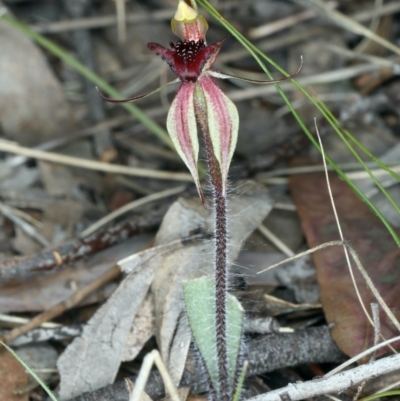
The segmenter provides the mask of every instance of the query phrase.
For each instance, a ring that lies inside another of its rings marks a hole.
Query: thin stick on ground
[[[144,390],[151,370],[154,363],[155,363],[162,377],[165,386],[169,393],[171,397],[172,401],[181,401],[174,385],[166,367],[162,359],[158,350],[154,350],[147,354],[143,361],[138,378],[137,378],[134,389],[130,397],[129,401],[139,401]]]
[[[381,335],[381,328],[379,316],[379,308],[377,303],[373,302],[372,304],[371,302],[371,307],[374,324],[374,346],[375,346],[379,343],[379,339]],[[376,358],[376,352],[374,352],[371,357],[370,361],[374,361]]]
[[[293,251],[280,239],[270,230],[264,225],[262,223],[258,228],[259,232],[263,235],[284,254],[289,257],[291,257],[295,255]]]
[[[118,277],[121,271],[117,265],[112,268],[103,275],[85,287],[79,290],[66,300],[61,302],[38,315],[29,321],[27,323],[12,330],[0,339],[2,341],[6,343],[10,343],[20,336],[38,327],[44,323],[60,315],[67,310],[70,309],[78,304],[85,298],[93,292],[100,288],[110,281]]]
[[[126,40],[126,9],[125,4],[126,0],[115,0],[117,19],[118,39],[120,43],[124,43]]]
[[[14,325],[21,325],[27,323],[30,319],[26,318],[23,318],[19,316],[14,316],[6,314],[0,313],[0,322],[4,322],[11,323]],[[39,326],[43,328],[53,329],[62,327],[62,325],[57,323],[49,322],[45,322]]]
[[[43,247],[48,247],[51,245],[49,241],[38,232],[34,226],[24,219],[15,213],[13,209],[5,205],[0,202],[0,213],[2,214],[10,220],[17,226],[26,234],[38,243]]]
[[[374,346],[375,346],[379,343],[379,339],[381,334],[380,326],[379,313],[378,303],[371,303],[371,308],[374,324]],[[359,398],[364,388],[367,381],[363,381],[358,387],[357,391],[353,398],[353,401],[357,401]],[[376,351],[374,351],[371,356],[370,358],[370,362],[372,362],[376,360]]]
[[[110,222],[124,214],[133,210],[148,203],[168,197],[174,195],[176,195],[184,191],[185,186],[180,186],[174,188],[158,192],[141,198],[133,201],[125,205],[102,218],[87,228],[81,233],[80,232],[80,237],[83,238],[92,234],[100,228],[106,225]]]
[[[133,176],[166,180],[170,180],[190,182],[192,179],[190,175],[185,173],[179,173],[147,169],[106,163],[70,156],[24,147],[14,142],[4,140],[0,140],[0,151],[12,153],[50,162],[99,171]]]
[[[169,205],[164,202],[146,211],[131,217],[119,223],[84,238],[74,239],[48,249],[23,257],[15,257],[5,260],[0,263],[0,281],[5,282],[15,278],[28,277],[45,271],[49,271],[60,267],[65,264],[74,262],[88,256],[121,242],[134,235],[141,233],[159,226]]]
[[[331,202],[333,212],[338,230],[341,239],[344,243],[344,238],[340,223],[335,204],[330,184],[326,161],[325,154],[322,142],[319,132],[316,119],[314,119],[315,126],[318,139],[321,150],[325,173],[328,191]],[[356,292],[357,297],[362,308],[369,321],[373,324],[372,320],[369,314],[363,301],[356,282],[352,268],[348,251],[346,246],[343,244],[343,250],[345,255],[347,266],[348,264],[350,274],[354,288]]]
[[[265,272],[292,261],[302,257],[313,253],[319,250],[332,246],[343,246],[345,242],[337,240],[339,241],[333,241],[327,242],[312,248],[306,251],[299,253],[292,257],[286,259],[282,261],[276,263],[256,273],[259,274]]]
[[[335,375],[349,366],[369,355],[386,346],[396,341],[400,340],[400,336],[398,336],[380,343],[353,357],[340,365],[326,374],[325,375],[324,377],[330,377]]]
[[[279,400],[282,395],[287,395],[291,401],[296,401],[306,399],[326,394],[339,393],[364,381],[377,377],[377,376],[393,372],[399,369],[400,363],[400,355],[397,354],[378,360],[332,376],[320,378],[305,382],[298,382],[294,384],[290,384],[286,387],[263,394],[249,399],[249,401],[274,401]]]

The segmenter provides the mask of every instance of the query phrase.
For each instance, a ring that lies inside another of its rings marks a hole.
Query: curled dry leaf
[[[167,364],[169,371],[174,382],[179,383],[184,367],[191,338],[191,334],[187,327],[187,320],[184,314],[184,306],[182,292],[182,282],[196,278],[213,274],[213,245],[211,241],[203,241],[171,253],[164,258],[151,287],[154,296],[156,319],[156,335],[162,357]],[[248,182],[240,187],[240,195],[231,197],[229,204],[229,215],[232,219],[229,223],[229,259],[234,262],[244,241],[265,218],[272,208],[272,201],[264,186]],[[213,222],[211,211],[204,208],[198,199],[185,199],[181,198],[171,206],[165,217],[156,238],[156,244],[165,244],[171,241],[183,238],[198,230],[213,234]]]
[[[332,174],[329,178],[339,218],[345,238],[357,252],[363,266],[385,301],[396,317],[400,319],[400,310],[398,306],[398,294],[400,290],[400,250],[387,230],[374,214],[340,178]],[[332,335],[341,350],[349,356],[353,356],[373,345],[374,330],[368,321],[360,305],[352,283],[342,247],[329,247],[312,254],[317,271],[317,278],[320,288],[321,301],[328,323],[333,324]],[[334,240],[340,240],[329,197],[324,174],[315,173],[292,176],[290,185],[294,201],[297,207],[309,246],[313,247]],[[377,302],[354,263],[352,263],[356,282],[365,305],[370,312],[370,302]],[[399,334],[385,314],[381,311],[380,316],[381,334],[387,339]],[[380,354],[387,352],[388,348],[380,350]],[[400,343],[391,344],[397,349]]]
[[[0,104],[0,113],[1,129],[7,138],[18,141],[21,145],[32,146],[67,132],[71,126],[69,118],[68,104],[63,94],[61,86],[50,69],[43,54],[31,40],[24,34],[4,21],[0,19],[0,52],[1,56],[0,69],[0,96],[3,100]]]

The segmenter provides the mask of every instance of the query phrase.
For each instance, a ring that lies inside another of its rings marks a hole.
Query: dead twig
[[[185,181],[190,182],[191,180],[191,175],[184,173],[178,173],[140,168],[111,164],[74,157],[25,147],[11,141],[1,140],[0,143],[0,151],[8,152],[54,163],[106,172],[142,177],[169,180]]]
[[[258,39],[262,37],[268,36],[278,32],[282,30],[293,26],[301,22],[303,22],[316,17],[318,13],[312,10],[307,10],[297,14],[286,17],[273,22],[269,22],[263,25],[250,29],[247,36],[251,39]],[[338,7],[336,2],[329,2],[326,7],[333,8]]]
[[[120,43],[124,43],[126,40],[126,9],[125,4],[126,0],[114,0],[116,8],[117,20],[118,39]]]
[[[327,326],[299,330],[288,334],[276,333],[261,337],[256,340],[249,340],[245,357],[249,362],[249,368],[246,376],[252,376],[291,366],[310,363],[338,362],[346,358],[333,341]],[[108,401],[125,401],[129,399],[129,393],[124,381],[119,381],[111,385],[89,393],[85,393],[68,401]],[[191,392],[197,394],[207,391],[207,384],[203,368],[199,364],[190,370],[185,370],[179,387],[191,387]],[[153,399],[161,399],[164,395],[164,385],[159,372],[152,372],[145,388],[145,392]],[[134,376],[130,380],[135,381]]]
[[[159,225],[169,205],[170,204],[164,203],[154,207],[148,211],[132,217],[116,225],[84,238],[76,240],[72,240],[59,246],[24,257],[8,259],[0,264],[0,282],[2,282],[16,278],[27,277],[39,272],[43,272],[55,269],[65,264],[73,262],[100,251],[125,240],[133,235],[155,228]]]
[[[84,238],[85,237],[92,234],[100,228],[112,221],[118,217],[148,203],[165,198],[171,196],[176,195],[184,191],[185,186],[181,186],[158,192],[133,201],[112,212],[101,219],[86,229],[81,233],[80,237]]]
[[[20,336],[38,327],[44,323],[60,315],[67,310],[77,305],[90,294],[103,286],[110,281],[118,277],[121,271],[118,266],[114,266],[114,267],[88,285],[74,293],[71,297],[61,302],[38,315],[23,325],[15,328],[4,336],[0,337],[0,341],[6,343],[10,343]]]
[[[283,253],[287,256],[290,257],[294,256],[295,254],[288,246],[269,229],[264,225],[262,224],[258,227],[258,231],[273,244]]]
[[[148,353],[144,359],[139,375],[136,381],[134,389],[129,399],[131,401],[139,401],[143,392],[151,370],[154,363],[155,363],[161,375],[166,388],[167,388],[170,395],[172,401],[180,401],[179,396],[170,376],[166,367],[162,359],[158,350],[153,350],[152,352]]]
[[[40,327],[32,330],[27,333],[20,336],[15,340],[10,343],[11,346],[19,346],[33,343],[49,341],[50,340],[56,340],[60,341],[65,340],[72,339],[78,336],[82,333],[82,325],[69,325],[63,326],[59,325],[58,327]],[[55,325],[49,322],[42,325],[42,326]],[[5,335],[9,332],[5,331],[1,331],[1,335]]]
[[[116,15],[107,15],[105,16],[87,18],[81,18],[70,21],[61,21],[50,23],[44,23],[31,26],[34,31],[40,33],[56,33],[80,29],[94,29],[116,26],[118,19]],[[160,21],[169,20],[174,13],[176,9],[163,9],[161,10],[157,10],[150,13],[130,13],[126,15],[126,22],[132,24],[144,23],[152,21]]]
[[[326,394],[339,393],[364,381],[385,374],[398,370],[400,365],[400,354],[396,354],[355,368],[335,375],[327,378],[326,377],[304,382],[298,382],[294,384],[290,384],[286,387],[263,394],[249,399],[249,401],[276,401],[282,394],[287,393],[292,401],[302,400]]]
[[[0,212],[17,226],[26,234],[38,243],[43,247],[47,247],[50,246],[50,242],[38,232],[34,226],[25,220],[15,213],[13,209],[4,204],[0,203]]]

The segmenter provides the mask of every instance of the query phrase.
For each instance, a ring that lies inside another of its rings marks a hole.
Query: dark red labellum
[[[209,46],[205,46],[204,40],[195,41],[178,41],[176,44],[170,43],[171,49],[167,49],[160,45],[155,43],[149,43],[148,48],[152,51],[161,56],[168,64],[175,75],[177,75],[182,82],[196,82],[201,73],[206,61],[208,60],[215,50],[213,45]]]

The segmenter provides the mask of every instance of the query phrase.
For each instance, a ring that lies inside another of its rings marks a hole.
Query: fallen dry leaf
[[[59,400],[72,398],[84,392],[92,391],[110,384],[115,380],[120,364],[127,355],[126,345],[128,341],[132,325],[142,305],[156,271],[167,254],[175,247],[168,244],[162,246],[151,248],[128,257],[118,263],[124,273],[128,274],[105,304],[99,308],[85,326],[81,335],[75,339],[66,349],[59,359],[57,364],[60,375],[60,385]],[[136,350],[143,346],[145,342],[143,338],[141,346],[136,338]],[[179,241],[175,241],[178,245],[183,246]]]
[[[331,174],[330,179],[333,195],[345,239],[349,241],[358,254],[361,262],[381,295],[397,317],[400,318],[398,295],[400,288],[400,250],[387,230],[366,204],[361,201],[345,182],[335,175]],[[342,247],[329,247],[313,254],[320,291],[321,301],[328,323],[333,324],[332,334],[340,349],[348,355],[353,356],[373,345],[374,330],[365,316],[357,298],[345,259]],[[340,240],[329,197],[324,174],[315,173],[291,176],[290,185],[293,198],[298,210],[308,245],[312,247],[334,240]],[[356,282],[366,307],[370,312],[370,303],[376,300],[353,262]],[[387,339],[399,334],[386,316],[381,310],[380,313],[381,333]],[[400,341],[391,345],[399,347]],[[386,352],[387,348],[379,353]]]
[[[126,277],[108,300],[93,316],[85,326],[81,335],[73,340],[60,357],[57,364],[60,375],[60,386],[59,399],[63,400],[75,397],[84,392],[95,390],[113,382],[125,353],[125,348],[132,323],[145,297],[158,266],[157,263],[144,263]]]
[[[71,125],[69,117],[69,106],[63,94],[61,86],[50,69],[44,56],[35,44],[24,34],[4,21],[0,19],[0,55],[0,96],[3,100],[0,104],[0,117],[2,133],[8,138],[27,146],[33,146],[67,132]]]
[[[154,309],[153,300],[151,294],[148,294],[144,300],[132,324],[125,346],[124,355],[123,353],[122,361],[131,361],[136,357],[143,347],[143,344],[147,342],[155,333]]]
[[[23,394],[16,394],[13,392],[28,385],[29,378],[23,367],[15,358],[12,354],[2,347],[0,349],[0,376],[1,380],[0,391],[0,401],[28,401],[29,397],[29,393]]]

